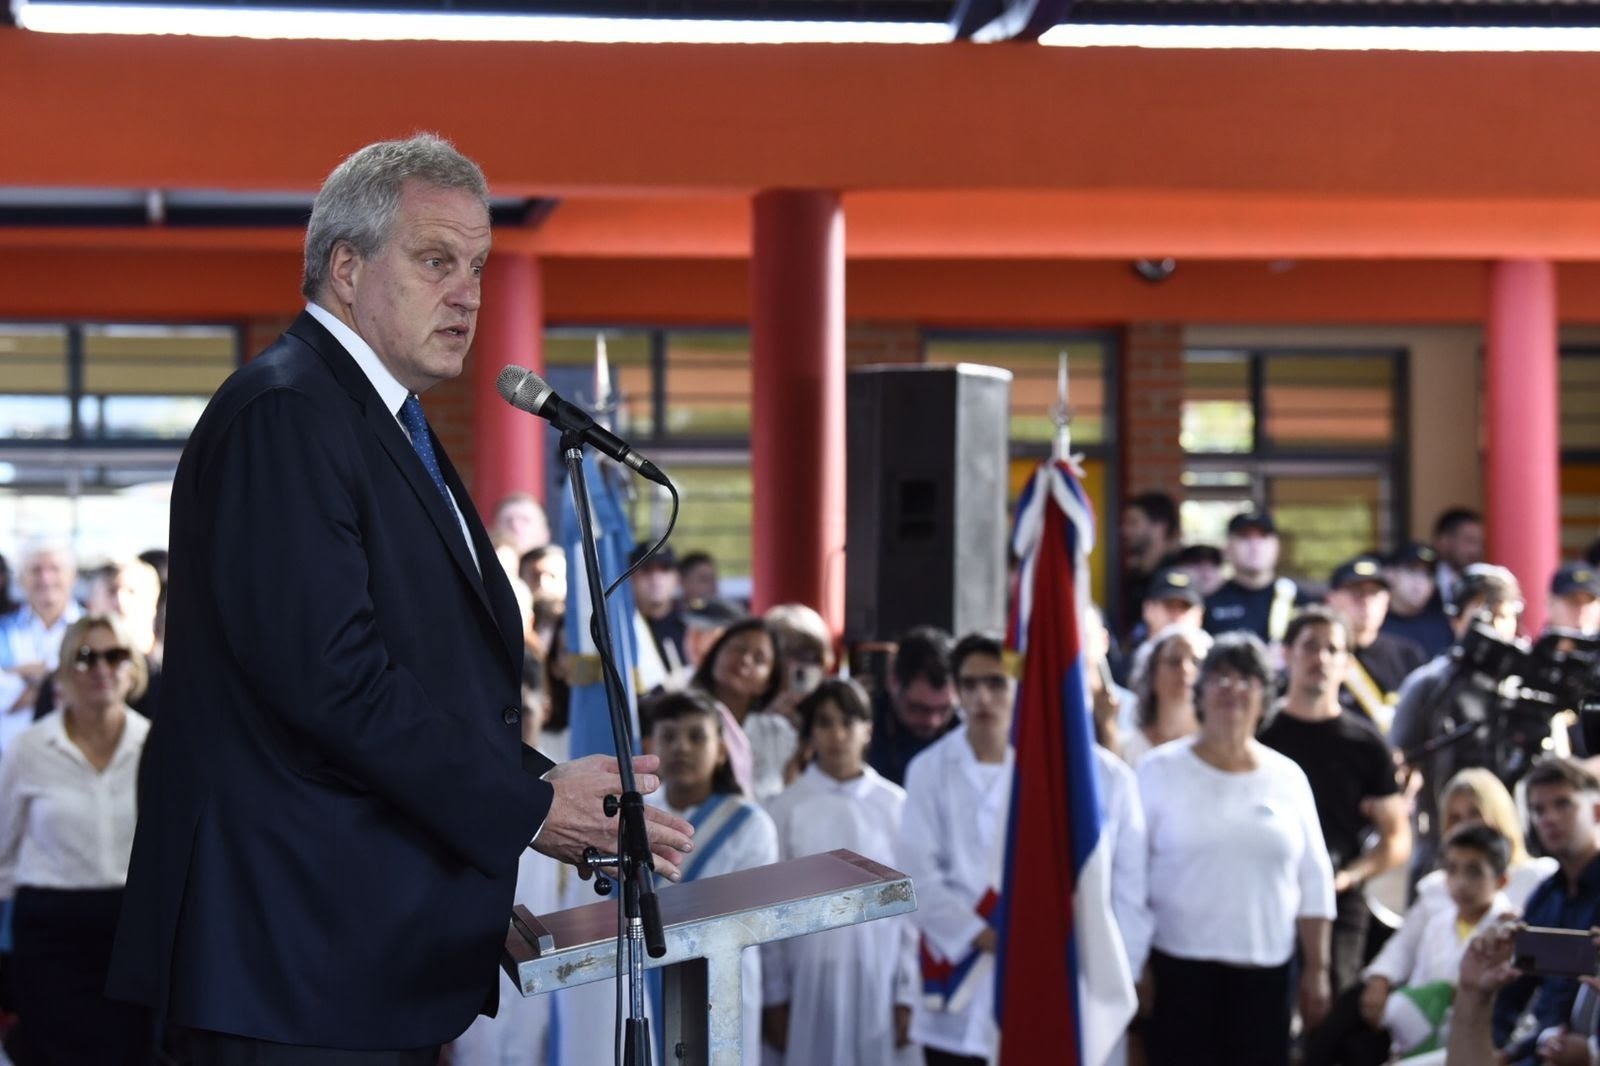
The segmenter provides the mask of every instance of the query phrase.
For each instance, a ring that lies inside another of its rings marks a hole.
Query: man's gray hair
[[[315,199],[305,237],[302,295],[315,300],[327,283],[332,251],[339,241],[348,242],[362,259],[376,255],[388,240],[404,184],[411,179],[435,188],[468,190],[479,198],[488,211],[488,187],[481,169],[447,141],[432,133],[418,133],[407,139],[373,143],[348,156],[328,177]]]

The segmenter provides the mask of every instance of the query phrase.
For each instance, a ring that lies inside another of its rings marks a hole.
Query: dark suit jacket
[[[175,1024],[287,1043],[353,1049],[400,1049],[448,1042],[496,1000],[497,964],[510,913],[517,859],[545,817],[553,790],[536,776],[553,765],[521,744],[519,724],[522,639],[514,598],[464,487],[436,442],[446,480],[463,509],[483,569],[480,577],[451,513],[398,425],[356,363],[316,320],[304,313],[278,342],[224,382],[185,448],[173,488],[168,626],[162,704],[145,751],[140,815],[108,989],[111,995],[153,1005]]]

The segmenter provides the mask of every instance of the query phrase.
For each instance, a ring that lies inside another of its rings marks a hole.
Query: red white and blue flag
[[[1087,563],[1095,532],[1091,508],[1070,461],[1042,463],[1018,503],[1011,545],[1020,564],[1007,641],[1021,665],[1013,738],[1016,760],[998,917],[996,1017],[1001,1031],[1001,1065],[1039,1062],[1044,1049],[1066,1066],[1103,1066],[1136,1011],[1133,979],[1111,907],[1111,841],[1102,830],[1103,815],[1086,681],[1089,667],[1083,621],[1089,598]]]

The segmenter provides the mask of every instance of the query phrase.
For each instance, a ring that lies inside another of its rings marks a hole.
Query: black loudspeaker
[[[849,373],[847,384],[847,432],[846,641],[892,640],[914,625],[935,624],[956,636],[975,631],[1002,632],[1005,618],[1010,371],[977,365],[933,366],[919,364],[865,367]]]

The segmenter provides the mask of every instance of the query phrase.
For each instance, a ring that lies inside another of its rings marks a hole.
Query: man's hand
[[[1556,1066],[1590,1066],[1591,1060],[1587,1038],[1579,1034],[1571,1033],[1563,1026],[1549,1032],[1539,1040],[1537,1051],[1538,1060],[1542,1063],[1550,1063]]]
[[[895,1041],[894,1045],[897,1049],[909,1046],[911,1042],[910,1031],[912,1016],[912,1010],[911,1006],[896,1004],[893,1009]]]
[[[604,814],[604,796],[621,794],[622,788],[618,761],[612,756],[592,755],[555,766],[543,776],[555,788],[550,810],[532,847],[540,853],[574,865],[578,863],[585,848],[592,846],[605,853],[613,853],[617,847],[618,820]],[[644,809],[646,828],[655,860],[655,871],[673,881],[679,880],[683,854],[692,849],[692,825],[662,810],[646,805]],[[642,796],[659,788],[657,755],[634,756],[635,783]]]
[[[1391,989],[1390,983],[1386,978],[1375,976],[1366,980],[1359,1002],[1359,1011],[1362,1018],[1373,1028],[1381,1028],[1386,1002]]]
[[[1309,1030],[1318,1026],[1326,1018],[1331,1006],[1331,992],[1330,979],[1326,970],[1322,968],[1313,969],[1307,968],[1301,974],[1298,997],[1300,1011],[1305,1028]]]
[[[1473,994],[1484,999],[1492,997],[1498,990],[1517,978],[1521,973],[1512,965],[1513,936],[1522,923],[1508,919],[1493,924],[1472,940],[1463,956],[1458,979],[1458,992]]]
[[[973,938],[972,947],[980,953],[995,953],[998,946],[998,934],[995,927],[987,925]]]

